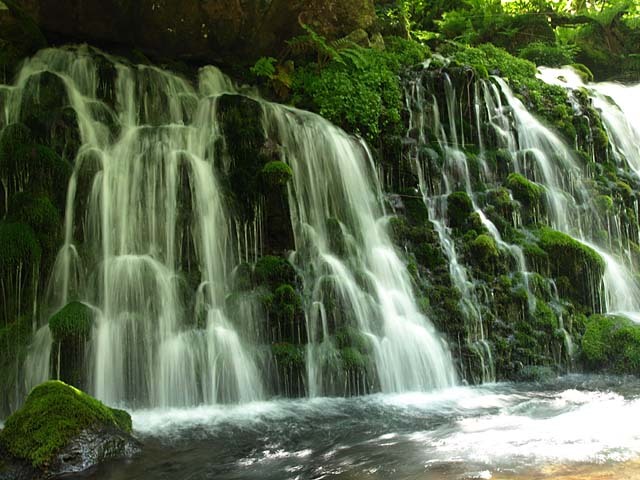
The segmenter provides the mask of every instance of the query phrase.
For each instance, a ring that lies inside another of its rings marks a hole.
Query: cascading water
[[[91,391],[104,401],[159,405],[189,405],[204,402],[257,400],[263,393],[254,355],[239,334],[240,327],[228,318],[224,309],[232,252],[223,204],[212,166],[211,142],[217,140],[215,104],[217,96],[224,92],[225,81],[219,72],[207,68],[200,77],[202,96],[181,78],[155,68],[128,66],[103,56],[103,61],[112,62],[116,77],[112,105],[97,96],[102,80],[89,50],[44,50],[27,62],[20,74],[10,97],[7,124],[21,121],[20,107],[31,86],[44,74],[57,76],[64,84],[71,108],[76,112],[81,139],[68,192],[65,220],[65,240],[54,268],[48,301],[43,311],[54,311],[75,299],[92,306],[96,316],[88,352],[87,374]],[[197,258],[194,268],[199,274],[197,293],[190,306],[179,264],[192,242]],[[184,205],[184,183],[189,190],[189,204]],[[40,370],[46,360],[28,362]],[[84,191],[78,191],[79,177],[84,181]],[[193,216],[192,224],[186,224],[185,216]],[[34,355],[48,355],[45,348]]]
[[[318,116],[269,104],[266,119],[268,129],[274,124],[279,140],[288,147],[284,159],[292,166],[294,182],[289,191],[296,242],[294,261],[304,273],[305,287],[310,298],[306,314],[309,336],[308,358],[309,390],[312,395],[330,392],[332,388],[331,363],[336,348],[331,341],[331,328],[339,309],[347,313],[349,323],[364,335],[372,347],[374,367],[381,390],[387,392],[424,390],[454,384],[455,376],[447,349],[428,320],[419,312],[405,266],[397,255],[386,232],[386,222],[381,203],[381,191],[369,185],[379,185],[369,153],[364,144],[357,142]],[[338,223],[338,229],[330,230],[329,219]],[[344,243],[344,248],[335,248],[336,243]]]
[[[640,91],[640,85],[626,86],[615,83],[601,83],[585,84],[578,74],[570,66],[562,69],[540,68],[539,77],[546,82],[567,88],[572,94],[574,90],[583,88],[587,90],[594,108],[598,110],[609,138],[610,152],[619,168],[631,170],[636,176],[640,173],[640,127],[640,110],[637,98]],[[581,219],[572,215],[575,223],[563,227],[575,231],[579,239],[588,244],[600,254],[606,263],[605,275],[603,280],[605,292],[605,312],[610,313],[621,314],[640,322],[640,286],[632,272],[638,266],[633,264],[629,240],[638,243],[638,233],[629,238],[629,232],[622,232],[620,228],[622,222],[617,211],[604,218]],[[589,237],[598,224],[605,225],[609,240],[605,245]],[[590,204],[587,212],[592,215],[598,210]]]
[[[263,314],[250,295],[233,295],[233,274],[241,262],[254,261],[259,254],[262,224],[258,207],[253,222],[239,221],[229,207],[220,176],[228,164],[228,140],[220,127],[219,101],[224,94],[241,95],[240,91],[213,66],[200,70],[198,90],[179,76],[153,67],[132,65],[85,47],[44,50],[25,63],[14,86],[7,88],[3,125],[20,122],[23,99],[39,95],[39,84],[45,76],[61,82],[77,121],[80,139],[67,194],[64,241],[54,265],[46,297],[40,308],[42,321],[72,300],[89,306],[95,319],[85,355],[87,390],[106,402],[146,406],[182,406],[221,402],[246,402],[262,398],[270,392],[262,330]],[[367,148],[318,116],[253,99],[261,105],[265,135],[280,146],[281,158],[293,169],[293,182],[288,188],[295,245],[292,260],[303,279],[307,328],[307,394],[316,395],[350,392],[424,390],[454,384],[455,375],[448,349],[416,305],[409,277],[388,236],[381,192]],[[361,388],[347,389],[338,371],[340,366],[334,338],[337,326],[355,329],[371,351]],[[52,339],[46,324],[36,334],[38,345],[31,349],[23,374],[27,387],[60,372],[48,369]],[[335,221],[345,249],[337,249],[329,220]],[[228,306],[231,297],[242,305],[232,313]]]
[[[446,70],[432,69],[427,62],[422,70],[408,79],[405,95],[408,115],[408,133],[405,140],[429,214],[448,260],[452,282],[461,295],[461,310],[467,319],[468,340],[472,345],[485,343],[484,304],[491,311],[491,303],[478,295],[478,285],[470,271],[460,263],[455,241],[448,226],[447,198],[456,191],[466,192],[481,223],[502,250],[510,254],[528,298],[528,315],[536,314],[537,300],[529,284],[530,278],[522,248],[504,241],[499,230],[485,212],[487,200],[486,190],[500,181],[522,178],[541,192],[544,202],[543,206],[527,205],[528,224],[545,224],[572,237],[597,252],[605,264],[602,280],[587,269],[584,274],[590,311],[622,314],[637,320],[640,294],[633,270],[632,242],[637,243],[637,229],[629,228],[619,211],[605,211],[598,207],[587,169],[569,146],[554,132],[531,114],[502,77],[480,80],[471,78],[463,71],[453,70],[460,86],[456,87]],[[613,84],[588,85],[593,104],[600,112],[610,140],[610,153],[621,168],[636,172],[638,163],[638,132],[630,119],[637,118],[637,102],[627,101],[638,88]],[[554,71],[543,69],[542,79],[574,88],[584,85],[571,70]],[[559,313],[558,319],[564,338],[564,349],[569,357],[573,346]],[[501,163],[489,166],[486,154],[499,149]],[[549,282],[551,303],[561,304],[555,283]],[[523,219],[514,216],[511,227],[522,228]],[[436,167],[434,179],[433,161],[442,161],[442,167]],[[615,100],[625,103],[624,109],[615,106]]]

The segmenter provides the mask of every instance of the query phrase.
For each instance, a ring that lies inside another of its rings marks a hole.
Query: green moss
[[[343,327],[336,332],[335,337],[336,346],[340,349],[353,348],[364,354],[370,350],[370,342],[365,335],[364,335],[358,330],[352,327]]]
[[[429,217],[427,208],[421,195],[413,190],[405,190],[401,197],[404,208],[404,213],[409,223],[418,226],[423,225],[429,221]]]
[[[290,343],[276,343],[271,346],[272,354],[275,360],[281,367],[298,368],[304,368],[305,360],[305,351],[303,346],[298,345],[294,345]]]
[[[595,198],[594,202],[597,208],[603,213],[610,212],[613,208],[613,200],[610,196],[606,195],[599,195]]]
[[[542,186],[535,183],[529,180],[524,176],[517,173],[511,173],[507,178],[506,185],[512,192],[514,198],[527,207],[535,207],[540,205],[540,202],[545,190]]]
[[[559,67],[573,63],[573,52],[569,49],[560,45],[552,45],[541,42],[532,42],[520,50],[519,55],[522,58],[530,61],[538,65],[542,65],[552,67]]]
[[[405,67],[422,61],[428,53],[427,48],[415,42],[399,38],[387,38],[387,50],[369,49],[354,45],[331,51],[331,57],[325,66],[321,62],[311,63],[296,69],[292,86],[293,102],[298,106],[318,113],[351,133],[358,133],[370,141],[375,141],[382,133],[401,133],[402,92],[398,75]]]
[[[12,322],[23,313],[32,311],[36,291],[37,273],[40,267],[41,253],[41,248],[33,231],[29,226],[21,223],[0,222],[0,296],[3,300],[3,308],[0,308],[0,325]]]
[[[262,108],[259,102],[244,96],[224,94],[218,100],[218,107],[222,131],[225,139],[225,147],[228,161],[218,167],[224,172],[223,181],[235,209],[243,219],[249,220],[253,219],[260,194],[261,172],[268,159],[261,152],[266,140],[266,136],[262,124]]]
[[[8,217],[9,221],[21,222],[27,224],[36,234],[38,241],[42,248],[44,253],[52,260],[58,249],[61,239],[62,220],[58,211],[47,195],[34,195],[26,193],[19,193],[10,199],[10,207]]]
[[[640,325],[622,317],[594,315],[588,319],[581,344],[583,358],[587,367],[592,370],[607,370],[623,374],[627,373],[640,374]]]
[[[548,228],[542,228],[539,232],[540,245],[550,256],[559,255],[555,258],[563,258],[566,260],[568,256],[577,260],[583,260],[587,269],[596,272],[603,272],[605,266],[604,261],[596,251],[565,234]]]
[[[293,176],[293,171],[287,164],[281,161],[270,161],[262,169],[261,174],[263,179],[267,186],[272,187],[283,187],[290,181]]]
[[[54,341],[60,342],[67,338],[86,338],[91,331],[93,323],[93,314],[90,308],[79,302],[71,302],[56,313],[49,319],[49,327],[53,336]]]
[[[596,251],[563,233],[545,227],[538,231],[539,245],[548,255],[549,267],[557,282],[562,295],[569,297],[589,309],[597,302],[594,296],[598,294],[598,287],[604,273],[605,265],[604,261]],[[559,280],[565,277],[568,281],[564,283]]]
[[[8,125],[0,131],[0,174],[4,177],[10,176],[15,169],[19,166],[19,152],[26,146],[31,145],[33,141],[31,131],[24,124],[18,123]]]
[[[26,93],[21,97],[20,114],[20,120],[31,129],[36,140],[40,143],[48,143],[52,138],[52,131],[56,120],[60,118],[61,112],[69,103],[65,84],[61,77],[49,71],[44,71],[28,78],[24,92]]]
[[[257,284],[261,284],[268,285],[274,288],[282,284],[294,284],[296,280],[296,274],[291,264],[284,258],[273,256],[262,256],[256,263],[254,267],[254,277]]]
[[[0,274],[5,275],[11,272],[15,272],[16,268],[21,265],[32,268],[39,263],[41,254],[41,249],[39,244],[33,231],[29,226],[22,223],[16,223],[0,222],[0,244],[2,247],[0,250]],[[25,273],[30,272],[27,268]]]
[[[494,239],[490,236],[486,234],[480,234],[471,242],[470,246],[471,260],[477,265],[489,270],[493,270],[492,266],[500,256]]]
[[[99,427],[112,427],[131,432],[131,420],[129,415],[122,411],[114,411],[95,399],[75,388],[58,381],[48,381],[33,389],[27,398],[23,407],[8,418],[4,429],[0,434],[0,440],[10,453],[29,462],[36,467],[44,468],[51,459],[76,435],[85,429]]]
[[[0,415],[8,415],[12,408],[14,399],[12,396],[16,391],[20,384],[20,367],[23,363],[27,353],[27,349],[32,337],[32,318],[28,315],[24,315],[0,329]]]
[[[590,69],[586,65],[579,63],[572,63],[571,65],[576,72],[581,78],[585,83],[591,82],[594,80],[594,76]]]
[[[453,228],[462,228],[466,223],[470,215],[473,211],[472,201],[466,192],[462,191],[458,191],[450,194],[447,198],[447,216],[449,221],[449,225]]]
[[[342,364],[345,370],[354,370],[363,369],[366,367],[367,361],[366,357],[358,350],[351,347],[346,347],[348,348],[341,349],[339,353]]]
[[[300,297],[292,286],[288,284],[284,284],[275,289],[273,296],[273,300],[270,306],[270,311],[274,316],[282,321],[293,321],[296,314],[301,308],[301,301]]]

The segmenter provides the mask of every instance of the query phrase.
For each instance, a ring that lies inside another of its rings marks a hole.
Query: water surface
[[[140,410],[133,413],[134,429],[145,445],[144,452],[135,459],[110,463],[79,478],[114,479],[314,479],[329,478],[352,479],[388,479],[628,478],[640,477],[640,469],[634,462],[640,455],[640,429],[637,424],[640,407],[640,383],[637,379],[587,376],[568,376],[548,384],[501,384],[452,388],[433,393],[416,393],[348,398],[328,398],[259,402],[238,406],[206,406],[189,409]]]

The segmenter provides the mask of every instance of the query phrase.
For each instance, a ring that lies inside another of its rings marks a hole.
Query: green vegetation
[[[495,242],[493,238],[486,234],[480,234],[470,243],[471,257],[471,261],[486,270],[493,271],[495,264],[499,257],[499,253]]]
[[[539,230],[538,234],[540,247],[548,256],[548,268],[550,272],[556,279],[561,294],[577,302],[589,311],[596,305],[600,282],[604,272],[605,264],[599,254],[589,247],[565,234],[545,227]]]
[[[256,263],[254,267],[254,277],[257,284],[263,284],[276,287],[282,284],[294,284],[296,280],[296,273],[291,264],[284,258],[273,256],[262,256]]]
[[[466,192],[459,191],[450,194],[447,199],[447,216],[449,221],[449,225],[453,228],[461,228],[466,225],[468,219],[473,211],[473,207],[471,199]]]
[[[304,347],[287,343],[276,343],[271,346],[271,352],[276,362],[282,367],[295,368],[304,368],[305,356],[305,352]]]
[[[271,161],[264,166],[261,173],[266,184],[270,187],[283,187],[292,179],[293,172],[290,166],[281,161]]]
[[[10,453],[19,458],[27,460],[35,467],[45,468],[47,464],[75,435],[88,428],[116,428],[130,433],[132,429],[131,418],[126,412],[109,408],[100,402],[79,390],[60,381],[48,381],[33,389],[27,398],[23,407],[8,418],[4,428],[0,433],[0,440]]]
[[[614,316],[593,315],[587,322],[581,345],[583,358],[587,367],[592,370],[607,370],[621,374],[640,374],[640,326],[628,319]]]
[[[535,207],[539,206],[542,197],[544,193],[544,187],[532,182],[520,174],[513,173],[508,176],[506,181],[506,185],[512,192],[514,198],[524,205],[530,207]]]
[[[71,302],[56,313],[49,319],[49,325],[54,341],[59,342],[69,338],[86,338],[90,333],[93,323],[93,314],[90,308],[79,302]]]

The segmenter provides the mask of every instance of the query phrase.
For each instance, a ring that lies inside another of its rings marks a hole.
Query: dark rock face
[[[110,459],[132,456],[140,452],[141,444],[129,434],[115,428],[102,428],[100,429],[86,429],[72,439],[67,446],[55,455],[46,471],[34,467],[26,461],[13,457],[0,444],[0,480],[28,480],[54,478],[66,474],[82,472]]]
[[[301,32],[300,22],[306,23],[328,38],[338,38],[358,29],[367,29],[375,21],[374,0],[126,0],[24,0],[21,5],[47,35],[52,38],[134,46],[144,51],[166,57],[176,57],[217,62],[251,60],[263,55],[277,55],[285,45],[283,41]]]
[[[30,480],[39,478],[42,473],[25,461],[13,457],[5,450],[0,443],[0,480]]]
[[[141,446],[139,442],[127,433],[112,427],[106,427],[98,429],[86,429],[72,439],[67,446],[58,453],[52,461],[46,476],[51,477],[69,473],[81,472],[112,458],[130,457],[140,452]]]

